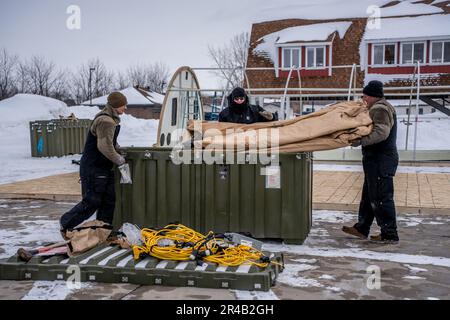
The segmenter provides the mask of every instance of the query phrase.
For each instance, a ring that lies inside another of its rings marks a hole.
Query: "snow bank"
[[[37,119],[46,120],[57,118],[61,115],[66,114],[67,105],[64,102],[54,99],[37,95],[25,94],[18,94],[10,98],[0,101],[0,111],[1,115],[0,124],[0,128],[4,128],[10,126],[20,125]]]
[[[70,162],[75,159],[79,161],[80,155],[69,156],[60,158],[32,158],[30,149],[29,122],[35,120],[48,120],[70,115],[74,113],[76,117],[92,119],[100,110],[96,107],[80,106],[68,107],[61,101],[36,95],[20,94],[0,102],[0,111],[1,115],[0,122],[0,165],[3,169],[0,173],[0,184],[42,177],[51,175],[78,171],[79,167]],[[152,146],[156,141],[157,130],[159,121],[138,119],[126,114],[121,117],[121,133],[117,142],[123,147],[130,146]]]

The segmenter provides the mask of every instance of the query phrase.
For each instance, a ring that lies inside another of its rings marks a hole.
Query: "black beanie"
[[[236,87],[232,92],[231,95],[232,99],[234,99],[238,97],[246,97],[246,94],[244,89],[240,87]]]
[[[384,97],[383,87],[383,83],[379,81],[375,80],[371,80],[363,89],[363,94],[365,94],[372,97],[376,97],[380,98]]]

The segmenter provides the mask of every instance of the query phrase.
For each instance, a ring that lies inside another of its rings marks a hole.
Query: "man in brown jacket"
[[[398,156],[396,144],[397,128],[397,122],[395,108],[384,99],[383,84],[379,81],[370,81],[368,85],[363,90],[363,100],[366,102],[369,109],[369,114],[373,121],[374,128],[372,132],[360,140],[354,142],[353,146],[357,146],[362,145],[364,180],[362,195],[359,209],[358,222],[352,227],[344,226],[342,230],[347,233],[364,239],[368,237],[374,217],[381,229],[381,234],[375,236],[371,236],[371,241],[390,242],[398,242],[399,239],[397,231],[395,206],[394,201],[394,193],[393,180],[398,164]]]
[[[61,228],[61,232],[64,236],[65,232],[74,228],[86,220],[97,211],[97,220],[111,224],[113,220],[113,216],[115,205],[115,190],[113,165],[121,166],[125,164],[125,160],[117,151],[118,146],[117,139],[120,129],[120,120],[119,116],[123,114],[127,108],[127,99],[121,92],[113,92],[108,97],[108,102],[104,109],[96,115],[89,131],[80,163],[80,177],[82,189],[82,201],[62,216],[60,220]]]

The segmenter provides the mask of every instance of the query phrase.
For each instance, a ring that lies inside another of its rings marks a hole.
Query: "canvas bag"
[[[69,241],[67,245],[67,252],[70,257],[76,256],[89,250],[103,243],[105,243],[111,232],[113,228],[111,225],[99,220],[92,220],[84,223],[80,226],[66,232],[66,237]]]

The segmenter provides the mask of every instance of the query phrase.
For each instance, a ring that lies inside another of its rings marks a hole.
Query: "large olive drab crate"
[[[88,131],[92,121],[88,119],[79,119],[75,120],[67,119],[53,119],[55,120],[37,121],[30,122],[30,131],[31,151],[32,157],[58,157],[75,154],[80,154],[83,152],[84,146]]]
[[[0,280],[45,280],[49,281],[58,280],[89,282],[116,283],[129,283],[143,285],[184,286],[212,288],[220,288],[246,290],[268,291],[275,283],[279,273],[283,270],[283,256],[278,253],[263,252],[279,263],[271,264],[265,268],[247,265],[242,265],[238,267],[226,267],[211,263],[198,263],[194,261],[179,261],[159,260],[149,256],[134,260],[131,249],[121,249],[118,245],[110,246],[102,245],[76,257],[56,256],[49,258],[36,256],[26,263],[22,261],[15,255],[8,259],[0,260]]]
[[[114,223],[118,228],[124,222],[134,223],[141,227],[161,227],[172,222],[179,222],[202,233],[210,231],[219,232],[250,232],[253,237],[264,239],[281,239],[288,243],[302,243],[306,238],[311,228],[312,198],[312,159],[310,153],[279,154],[279,166],[271,167],[277,174],[269,176],[260,174],[265,166],[258,164],[174,164],[171,160],[171,150],[159,148],[131,148],[122,150],[130,166],[133,183],[129,185],[119,183],[120,174],[116,171],[116,208]]]

